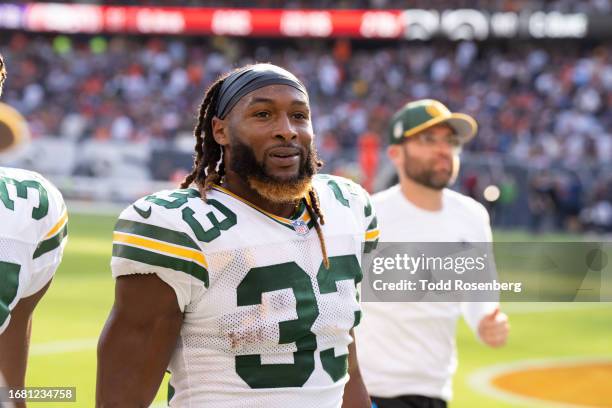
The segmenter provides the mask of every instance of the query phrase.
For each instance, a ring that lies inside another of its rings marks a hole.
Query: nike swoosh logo
[[[152,207],[149,207],[147,211],[141,209],[135,205],[133,205],[134,210],[142,217],[146,219],[150,217],[152,211]]]

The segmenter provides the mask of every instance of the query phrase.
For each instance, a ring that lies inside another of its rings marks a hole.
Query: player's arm
[[[9,388],[24,388],[27,361],[31,330],[32,316],[34,309],[47,290],[50,284],[50,280],[43,288],[31,296],[20,299],[15,307],[11,312],[11,320],[6,330],[0,336],[0,370]]]
[[[139,274],[120,276],[116,279],[115,302],[100,338],[98,346],[98,358],[96,403],[97,407],[147,407],[153,400],[162,380],[178,337],[183,318],[174,290],[155,274]]]
[[[344,391],[342,408],[371,408],[371,402],[360,372],[357,356],[355,338],[353,330],[350,333],[353,338],[353,342],[349,346],[348,366],[349,376],[349,380],[345,386]]]

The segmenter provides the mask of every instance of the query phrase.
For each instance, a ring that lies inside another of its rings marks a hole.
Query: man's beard
[[[405,176],[419,184],[434,190],[442,190],[455,181],[457,174],[459,162],[453,157],[450,164],[450,171],[444,172],[435,171],[433,167],[422,161],[417,157],[409,155],[407,151],[404,149],[405,154],[404,171]]]
[[[269,174],[266,170],[266,159],[261,163],[258,162],[251,147],[237,140],[231,141],[231,152],[230,169],[247,182],[249,186],[265,199],[277,203],[293,203],[306,196],[311,188],[312,177],[316,173],[319,166],[316,149],[313,146],[307,150],[301,149],[299,170],[295,176],[288,178],[279,178]],[[293,147],[295,145],[287,145]]]

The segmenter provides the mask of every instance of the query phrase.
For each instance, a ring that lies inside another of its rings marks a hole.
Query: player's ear
[[[215,140],[219,145],[224,146],[229,144],[229,137],[227,131],[227,126],[226,121],[219,118],[215,116],[212,120],[212,130],[213,136]]]
[[[401,146],[399,145],[391,145],[387,147],[387,155],[392,162],[395,166],[399,166],[402,164],[403,156],[402,158]]]

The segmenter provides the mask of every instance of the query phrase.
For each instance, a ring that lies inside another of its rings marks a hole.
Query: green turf
[[[63,262],[49,291],[36,310],[27,380],[28,386],[77,386],[77,403],[37,403],[35,407],[94,407],[96,361],[95,344],[111,306],[113,298],[113,281],[109,269],[113,216],[72,215],[69,224],[70,238]],[[459,325],[458,344],[460,357],[459,369],[455,379],[455,397],[451,407],[508,407],[512,406],[485,396],[469,387],[468,378],[477,369],[491,365],[521,360],[575,356],[612,356],[612,350],[609,341],[612,337],[612,305],[608,308],[601,308],[510,314],[512,328],[511,339],[506,348],[491,350],[477,342],[465,324]],[[523,241],[533,238],[523,233],[496,234],[496,240]],[[165,398],[166,386],[162,385],[157,400],[162,402]],[[563,236],[546,236],[538,239],[555,240],[568,240]]]

